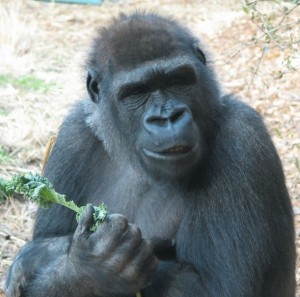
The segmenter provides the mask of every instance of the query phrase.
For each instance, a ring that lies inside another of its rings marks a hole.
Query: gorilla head
[[[217,128],[215,124],[219,108],[219,90],[212,71],[206,63],[206,59],[196,40],[187,30],[171,20],[152,14],[135,14],[130,16],[122,15],[108,27],[100,31],[94,42],[87,66],[88,72],[87,87],[92,103],[87,104],[88,122],[99,138],[103,141],[108,152],[119,162],[120,156],[128,163],[135,165],[142,165],[143,170],[152,175],[176,178],[184,176],[199,165],[205,153],[208,144],[214,134],[212,130]]]

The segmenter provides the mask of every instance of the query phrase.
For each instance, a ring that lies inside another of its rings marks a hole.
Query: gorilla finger
[[[78,225],[74,234],[74,236],[75,238],[87,232],[89,232],[94,220],[93,217],[94,210],[91,204],[87,204],[84,211],[81,216]]]
[[[135,257],[135,255],[139,253],[141,243],[143,242],[142,235],[141,231],[139,227],[133,224],[128,224],[128,227],[126,231],[121,236],[114,239],[115,241],[118,245],[116,248],[116,253],[118,254],[125,259],[129,259],[130,260]]]
[[[150,255],[153,255],[154,246],[151,240],[149,240],[143,239],[141,244],[138,249],[137,253],[139,254],[139,258],[141,259],[145,259],[146,258]]]
[[[111,236],[119,237],[121,236],[127,231],[128,227],[128,221],[123,215],[117,214],[113,214],[108,217],[108,222],[107,229],[108,227],[110,234],[111,232]]]
[[[129,243],[132,248],[133,248],[138,245],[140,245],[142,238],[142,233],[139,227],[138,226],[133,224],[129,224],[128,227],[127,231],[123,234],[122,239],[125,244],[126,241],[127,245]]]
[[[156,256],[150,255],[142,264],[140,263],[135,263],[135,265],[132,261],[129,266],[128,264],[125,269],[120,273],[121,276],[126,279],[131,281],[135,281],[139,280],[140,284],[140,287],[145,287],[151,280],[158,267],[158,263],[159,261]]]
[[[99,239],[108,246],[112,247],[119,243],[122,237],[127,231],[128,226],[128,222],[126,218],[123,216],[119,214],[113,214],[108,216],[107,220],[106,220],[99,225],[97,229],[91,236],[95,241],[99,241]]]
[[[139,271],[139,273],[143,281],[143,283],[142,287],[146,287],[151,281],[158,268],[159,262],[158,258],[155,256],[152,255],[148,257],[144,263],[144,265],[137,268],[137,271]]]
[[[121,239],[113,242],[119,245],[115,246],[109,242],[106,244],[109,245],[110,243],[110,250],[113,249],[113,255],[109,261],[113,271],[117,273],[123,270],[128,265],[129,265],[136,256],[136,255],[140,253],[140,247],[143,241],[144,241],[141,236],[141,232],[139,228],[135,225],[129,224],[127,229],[124,233]]]
[[[149,258],[155,257],[153,255],[153,245],[151,241],[142,239],[140,245],[134,249],[133,248],[131,253],[132,255],[131,266],[136,268],[138,271],[142,271],[146,269],[147,272],[149,270],[146,268],[150,263]]]
[[[153,255],[149,256],[146,260],[145,265],[146,266],[148,270],[151,274],[157,271],[159,263],[159,261],[157,257]]]
[[[112,259],[112,262],[120,263],[119,267],[120,271],[125,267],[127,263],[131,262],[140,252],[141,246],[144,240],[142,238],[140,229],[135,225],[129,224],[129,227],[124,234],[120,243],[116,248],[114,251],[114,255]]]

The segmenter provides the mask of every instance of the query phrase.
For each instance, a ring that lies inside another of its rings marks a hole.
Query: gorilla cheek
[[[128,137],[125,137],[121,132],[115,132],[121,130],[121,126],[123,128],[124,124],[120,123],[119,117],[117,116],[119,113],[115,107],[108,104],[104,102],[99,102],[96,108],[94,104],[87,102],[85,105],[85,113],[87,114],[86,123],[90,127],[97,137],[103,144],[108,154],[115,160],[119,162],[121,160],[123,162],[130,162],[131,160],[128,153],[129,149],[128,141]],[[120,155],[122,158],[120,159]]]

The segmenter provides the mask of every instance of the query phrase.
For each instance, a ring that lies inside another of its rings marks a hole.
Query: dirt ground
[[[225,92],[233,92],[263,115],[282,160],[295,215],[297,249],[300,250],[300,66],[299,44],[293,49],[281,50],[276,47],[270,47],[262,53],[262,43],[249,42],[254,34],[261,35],[260,30],[243,11],[239,1],[156,0],[152,1],[106,1],[100,6],[71,5],[22,0],[0,0],[0,177],[9,178],[14,173],[41,170],[45,147],[50,136],[57,133],[59,126],[69,107],[85,93],[85,73],[83,66],[90,42],[96,28],[105,24],[120,12],[134,11],[138,9],[154,11],[178,19],[189,27],[193,33],[205,43]],[[0,297],[5,274],[17,252],[24,243],[30,239],[34,214],[36,209],[33,204],[15,198],[7,200],[0,205]],[[293,54],[293,50],[299,55],[290,62],[289,69],[285,68],[284,60]],[[291,38],[300,38],[300,26],[296,26],[289,34]],[[300,17],[300,6],[285,21]],[[297,283],[300,284],[300,264],[297,263]],[[296,295],[300,297],[300,289]]]

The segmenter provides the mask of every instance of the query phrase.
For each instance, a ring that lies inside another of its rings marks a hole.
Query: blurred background
[[[213,63],[224,92],[234,93],[243,101],[249,104],[263,115],[283,163],[288,187],[295,213],[296,235],[297,248],[300,252],[300,81],[300,1],[246,1],[230,0],[226,1],[166,0],[141,1],[137,0],[104,1],[99,5],[87,5],[21,0],[0,0],[0,177],[9,178],[12,174],[33,171],[40,172],[47,142],[49,138],[57,133],[63,118],[72,104],[85,95],[85,71],[83,67],[91,40],[97,28],[108,24],[111,18],[122,12],[141,10],[157,12],[178,20],[189,28],[205,45],[204,53],[208,52],[209,60]],[[2,288],[6,272],[18,250],[30,239],[35,210],[35,206],[19,197],[8,198],[0,194],[0,296],[4,296]],[[297,283],[300,284],[300,264],[297,263]],[[296,296],[300,297],[300,288]]]

